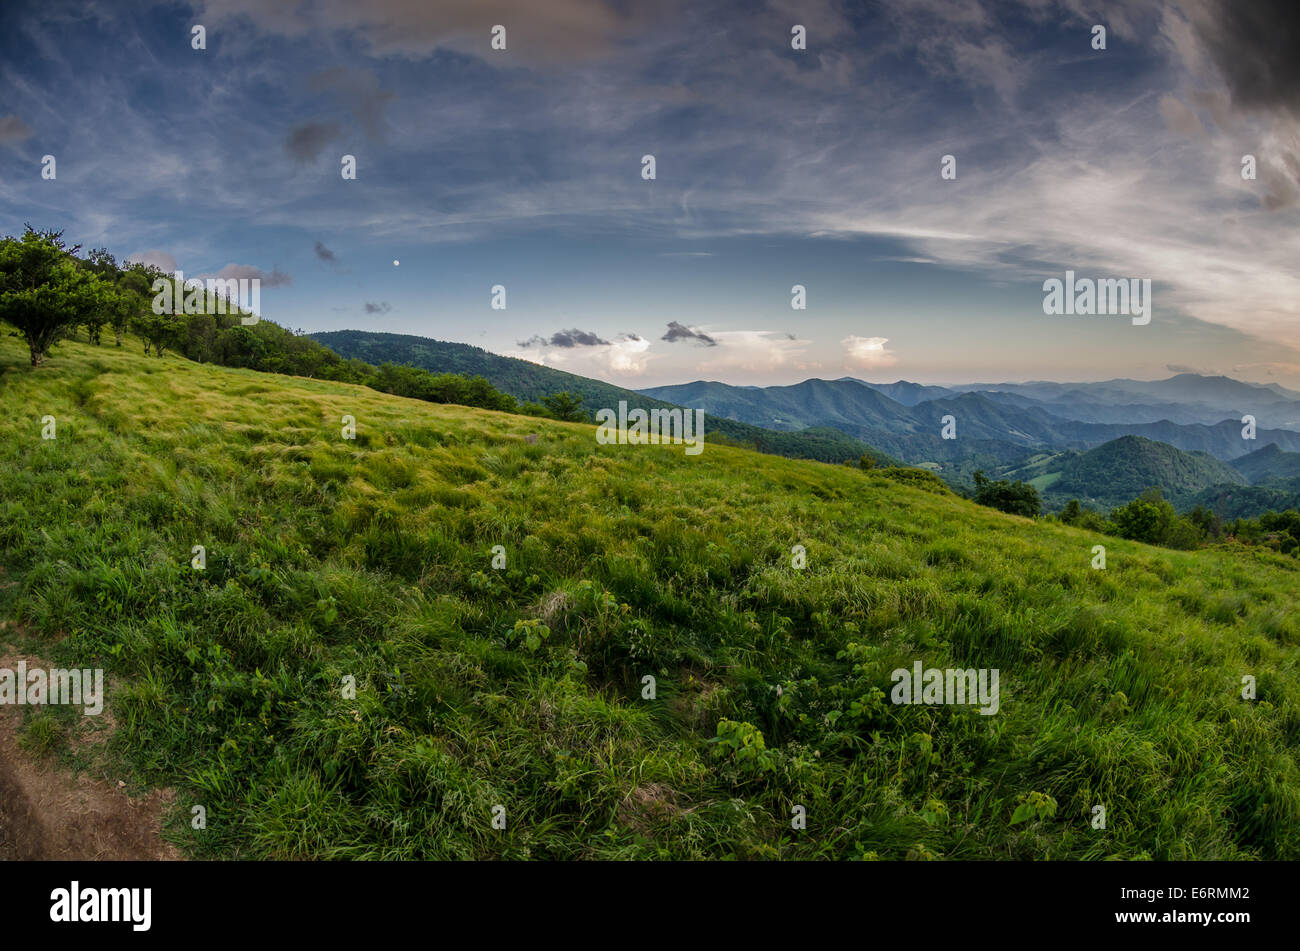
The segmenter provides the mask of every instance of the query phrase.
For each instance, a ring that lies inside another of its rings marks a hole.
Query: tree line
[[[161,357],[169,350],[196,362],[364,385],[382,392],[437,403],[449,403],[569,421],[586,419],[581,397],[564,391],[524,403],[498,390],[483,377],[441,373],[389,362],[376,366],[357,359],[346,359],[302,333],[291,331],[263,318],[252,319],[231,300],[221,299],[199,286],[185,286],[156,267],[138,262],[120,262],[105,248],[95,248],[83,257],[80,245],[67,245],[60,230],[37,230],[28,224],[21,237],[0,237],[0,319],[12,325],[27,343],[32,368],[42,366],[56,342],[84,333],[87,342],[101,346],[105,328],[110,328],[119,348],[129,332],[138,336],[145,353]],[[159,280],[170,306],[154,307]]]
[[[1255,519],[1237,518],[1229,522],[1200,504],[1180,515],[1158,487],[1151,487],[1126,504],[1112,509],[1108,515],[1083,507],[1077,499],[1071,499],[1058,516],[1045,516],[1066,524],[1122,538],[1170,548],[1187,550],[1227,542],[1261,545],[1300,558],[1300,512],[1290,509],[1280,512],[1269,511]],[[975,502],[1013,514],[1034,518],[1041,514],[1041,499],[1034,485],[1020,481],[990,480],[979,470],[974,475],[975,491],[972,497]]]

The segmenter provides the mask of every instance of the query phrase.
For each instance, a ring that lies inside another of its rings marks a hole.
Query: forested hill
[[[1229,465],[1203,452],[1184,452],[1170,445],[1137,436],[1125,436],[1083,453],[1068,463],[1059,480],[1050,488],[1055,495],[1102,499],[1109,504],[1119,504],[1137,496],[1150,487],[1159,487],[1167,498],[1177,503],[1210,486],[1244,484],[1247,479]]]

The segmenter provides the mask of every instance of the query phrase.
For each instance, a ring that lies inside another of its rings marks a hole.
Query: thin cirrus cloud
[[[587,0],[410,3],[403,0],[271,4],[237,0],[146,7],[161,27],[105,12],[93,30],[71,24],[53,43],[34,3],[14,0],[15,28],[0,45],[0,84],[12,91],[0,134],[0,216],[22,222],[33,209],[83,243],[166,249],[183,260],[283,260],[281,248],[320,245],[364,276],[365,251],[385,244],[382,261],[418,259],[423,248],[477,245],[491,262],[496,242],[597,235],[611,246],[649,238],[656,267],[684,267],[747,288],[739,242],[753,237],[875,240],[876,289],[905,287],[913,300],[929,294],[932,274],[958,274],[985,308],[1031,319],[1042,280],[1065,272],[1153,279],[1153,333],[1181,333],[1198,321],[1270,341],[1282,367],[1300,363],[1293,349],[1300,312],[1300,95],[1295,63],[1296,17],[1288,4],[1212,0],[1139,0],[1105,12],[1111,48],[1094,52],[1088,43],[1095,18],[1083,0],[918,0],[866,8],[837,0],[719,5],[710,31],[682,4],[677,17],[628,12],[628,4]],[[862,317],[860,301],[844,297],[838,312],[814,305],[801,319],[802,350],[775,330],[783,316],[686,305],[662,336],[518,346],[540,321],[585,312],[565,308],[493,329],[496,345],[550,361],[602,360],[602,372],[689,374],[741,364],[784,372],[888,359],[888,348],[854,357],[840,344]],[[900,369],[928,353],[951,363],[965,355],[939,322],[887,326],[870,312],[871,330],[896,342]],[[276,314],[309,330],[329,310],[330,274],[276,294]],[[392,269],[362,296],[401,301],[386,329],[423,332],[416,289],[403,298]],[[41,147],[59,154],[58,186],[31,174],[31,136],[14,139],[39,117]],[[321,163],[330,147],[357,141],[368,150],[355,183]],[[210,48],[202,54],[155,39],[192,21],[208,24]],[[1019,337],[1004,362],[1008,378],[1054,352]],[[662,326],[661,317],[625,300],[611,317],[625,326]],[[556,280],[581,288],[591,265],[580,255],[555,264]],[[1207,365],[1219,356],[1171,351],[1158,364]],[[808,25],[808,53],[788,50],[790,22]],[[200,113],[208,120],[175,137],[167,117]],[[508,24],[509,49],[494,54],[487,42],[492,24]],[[90,54],[107,41],[130,55],[110,65]],[[795,272],[785,284],[806,281],[820,304],[829,282]],[[658,154],[658,180],[640,180],[639,157]],[[478,308],[477,298],[443,324],[454,334]],[[94,111],[75,106],[88,81],[100,91]],[[942,155],[956,156],[957,180],[939,178]],[[1255,155],[1259,178],[1244,181],[1239,160]],[[960,322],[966,311],[931,303],[928,309]],[[1257,365],[1254,357],[1224,352],[1224,365]],[[194,220],[239,222],[239,228],[194,228]]]

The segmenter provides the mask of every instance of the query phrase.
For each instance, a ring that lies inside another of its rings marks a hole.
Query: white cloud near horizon
[[[897,355],[885,347],[889,339],[882,337],[863,337],[852,335],[841,340],[841,345],[844,349],[844,366],[849,369],[868,370],[892,366],[897,363]]]

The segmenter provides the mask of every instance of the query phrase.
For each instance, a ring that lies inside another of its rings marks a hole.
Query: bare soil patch
[[[175,796],[170,790],[157,790],[141,797],[130,797],[118,783],[108,778],[94,778],[85,771],[77,774],[50,761],[41,760],[20,747],[19,738],[23,722],[21,709],[5,704],[0,707],[0,860],[180,860],[180,851],[160,837],[162,815]],[[20,657],[13,655],[0,657],[0,668],[14,669]],[[28,667],[50,667],[38,659],[27,657]],[[103,732],[86,741],[99,742]]]

